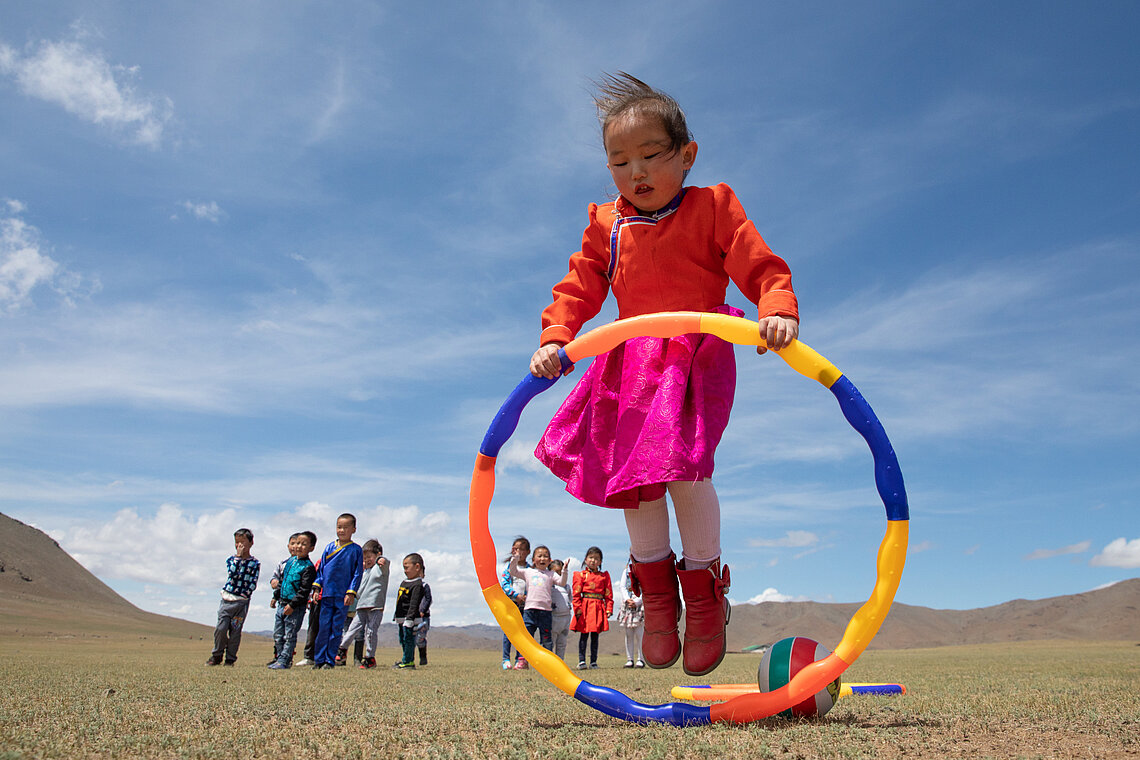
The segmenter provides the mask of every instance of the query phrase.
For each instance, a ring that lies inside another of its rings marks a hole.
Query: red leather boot
[[[730,582],[729,566],[721,566],[718,558],[709,568],[698,570],[687,570],[683,568],[684,560],[677,565],[677,574],[684,599],[686,627],[684,635],[683,662],[685,673],[691,676],[702,676],[714,670],[721,662],[726,650],[726,628],[730,614],[730,605],[726,595]]]
[[[674,553],[664,559],[650,563],[630,562],[634,591],[642,596],[644,616],[644,635],[642,643],[642,652],[645,662],[652,668],[667,668],[673,665],[681,655],[681,648],[678,632],[678,623],[681,612],[681,607]]]

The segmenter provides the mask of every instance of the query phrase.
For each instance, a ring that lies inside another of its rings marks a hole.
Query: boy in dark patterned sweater
[[[249,529],[243,528],[234,533],[235,554],[227,559],[227,580],[221,591],[222,600],[220,604],[214,638],[214,649],[206,664],[213,667],[222,663],[232,667],[236,661],[241,638],[241,632],[248,610],[251,596],[257,585],[260,569],[260,562],[249,553],[253,544],[253,534]]]

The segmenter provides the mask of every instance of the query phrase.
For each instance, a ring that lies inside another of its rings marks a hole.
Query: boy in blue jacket
[[[346,617],[346,609],[356,595],[363,571],[362,548],[351,540],[356,530],[356,517],[346,512],[338,518],[336,527],[337,538],[324,549],[313,588],[320,591],[319,616],[319,627],[316,644],[314,669],[333,669]]]

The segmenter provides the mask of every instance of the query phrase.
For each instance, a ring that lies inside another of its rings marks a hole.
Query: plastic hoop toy
[[[507,637],[534,669],[561,690],[589,706],[611,716],[636,723],[664,723],[683,726],[729,721],[741,723],[763,719],[782,711],[824,688],[855,662],[876,635],[894,599],[905,562],[909,530],[909,512],[903,480],[896,457],[882,425],[856,387],[836,367],[805,344],[796,341],[776,353],[797,372],[820,383],[834,394],[847,421],[866,441],[873,455],[876,487],[886,510],[887,529],[877,554],[877,579],[870,598],[853,616],[833,654],[802,669],[784,686],[772,692],[741,693],[717,704],[705,706],[673,702],[659,705],[642,704],[614,689],[593,685],[577,677],[560,658],[540,646],[527,632],[518,609],[501,588],[497,570],[497,555],[489,528],[489,506],[494,493],[496,455],[514,432],[525,404],[557,381],[527,374],[502,405],[486,433],[476,459],[470,491],[469,524],[473,560],[484,599]],[[707,333],[739,345],[761,344],[758,322],[716,313],[670,312],[636,317],[609,323],[581,335],[558,352],[564,371],[581,359],[598,356],[628,339],[643,336],[669,338],[688,333]]]

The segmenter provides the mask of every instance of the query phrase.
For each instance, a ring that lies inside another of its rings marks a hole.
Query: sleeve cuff
[[[760,299],[758,307],[758,319],[770,316],[783,316],[792,318],[798,321],[799,317],[797,297],[791,290],[771,290]]]
[[[540,336],[540,346],[550,343],[559,343],[564,345],[570,342],[574,337],[569,328],[563,325],[553,325],[544,329]]]

